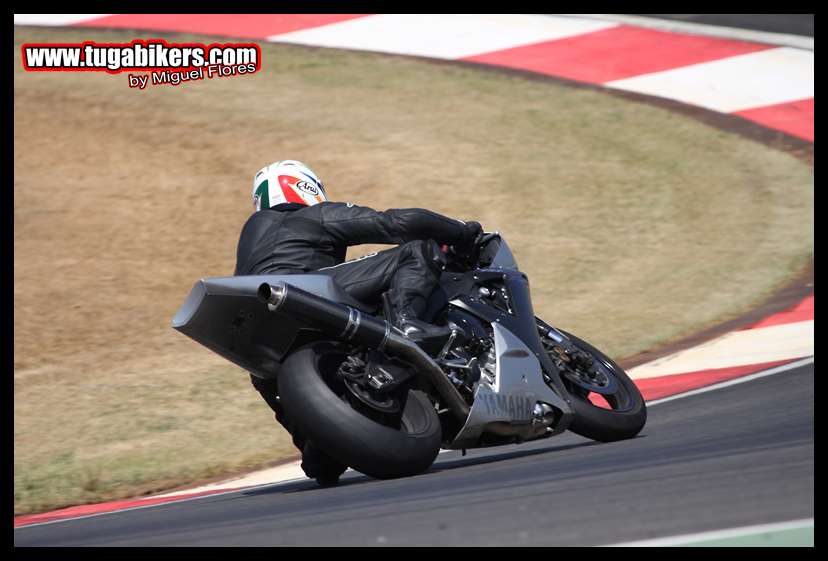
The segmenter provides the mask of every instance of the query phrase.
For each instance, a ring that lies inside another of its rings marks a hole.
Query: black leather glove
[[[460,243],[456,244],[456,248],[459,252],[467,254],[472,253],[475,249],[477,240],[482,236],[483,232],[481,224],[475,221],[467,221],[464,226],[463,239]]]
[[[479,222],[473,221],[464,223],[462,239],[457,242],[451,247],[450,252],[454,257],[458,263],[462,263],[469,268],[475,263],[478,257],[478,251],[477,243],[483,234],[483,230]]]

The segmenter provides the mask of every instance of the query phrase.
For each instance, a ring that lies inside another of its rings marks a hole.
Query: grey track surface
[[[181,503],[16,529],[15,545],[506,545],[595,545],[814,517],[814,365],[810,364],[790,371],[651,407],[647,425],[639,438],[605,445],[568,434],[536,443],[472,451],[464,458],[457,452],[442,454],[427,474],[402,480],[380,481],[349,473],[338,488],[320,489],[312,482],[293,482]]]
[[[735,27],[754,30],[799,35],[810,37],[814,37],[814,14],[639,14],[643,16],[693,23],[731,27]]]

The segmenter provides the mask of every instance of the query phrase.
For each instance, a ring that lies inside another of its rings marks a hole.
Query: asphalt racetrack
[[[425,475],[381,482],[350,471],[336,488],[320,489],[311,480],[279,484],[172,504],[15,529],[15,546],[146,545],[316,545],[597,545],[814,517],[814,368],[812,363],[789,371],[651,406],[647,425],[637,439],[607,444],[593,442],[569,433],[536,443],[470,451],[465,458],[455,451],[442,454]]]
[[[778,33],[783,33],[799,35],[810,37],[814,37],[814,14],[642,14],[650,17],[701,24],[725,26]]]

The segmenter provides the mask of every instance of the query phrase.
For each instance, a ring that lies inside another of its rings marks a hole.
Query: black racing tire
[[[611,410],[596,406],[588,400],[570,391],[571,403],[575,415],[569,430],[587,438],[603,442],[609,442],[633,438],[643,429],[647,418],[646,404],[638,388],[621,367],[599,350],[585,341],[563,330],[558,330],[565,335],[578,347],[603,363],[617,380],[625,395],[624,407],[620,410]]]
[[[442,431],[438,415],[432,403],[422,391],[409,390],[402,411],[401,430],[396,430],[370,419],[353,408],[333,391],[327,382],[346,355],[346,350],[340,345],[325,341],[308,344],[294,352],[285,360],[279,375],[280,398],[288,417],[316,446],[332,457],[362,473],[382,480],[415,475],[429,469],[440,450]]]

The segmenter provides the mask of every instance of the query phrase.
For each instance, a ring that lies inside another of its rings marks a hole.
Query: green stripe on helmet
[[[258,198],[259,204],[259,209],[266,209],[270,208],[269,195],[268,180],[264,180],[258,187],[255,192],[254,197]]]

